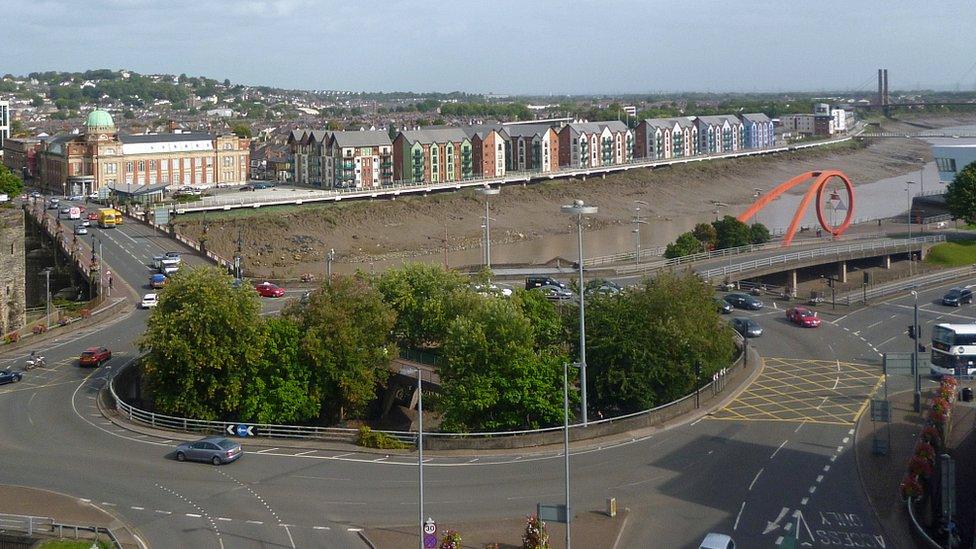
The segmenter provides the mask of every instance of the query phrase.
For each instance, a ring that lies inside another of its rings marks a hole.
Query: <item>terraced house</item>
[[[432,128],[428,129],[400,131],[393,143],[393,178],[397,181],[427,182],[436,183],[470,179],[475,176],[474,165],[474,153],[471,141],[466,132],[459,128]]]
[[[578,122],[566,124],[559,132],[559,165],[563,167],[576,168],[623,164],[633,159],[634,138],[633,133],[623,122],[617,121],[607,122]]]
[[[699,154],[698,130],[693,121],[693,117],[646,119],[641,121],[634,130],[635,136],[635,156],[639,158],[658,160],[692,156]]]
[[[508,146],[506,156],[506,169],[513,171],[538,171],[544,173],[559,171],[559,137],[558,130],[548,123],[540,124],[518,124],[505,124],[503,130],[508,136]]]
[[[772,147],[775,143],[775,132],[773,122],[768,116],[763,113],[751,113],[739,115],[743,126],[743,134],[742,147],[753,149]]]
[[[716,116],[699,116],[695,118],[695,124],[698,128],[699,146],[701,154],[708,154],[733,152],[741,149],[744,138],[744,128],[742,123],[737,117],[730,115],[718,115]]]

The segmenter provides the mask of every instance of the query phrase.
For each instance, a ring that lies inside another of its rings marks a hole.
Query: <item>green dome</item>
[[[86,128],[93,129],[114,128],[114,122],[111,115],[107,112],[103,110],[94,110],[88,115],[86,123]]]

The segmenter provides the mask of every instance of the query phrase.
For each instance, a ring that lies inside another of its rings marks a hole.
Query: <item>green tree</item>
[[[144,375],[158,411],[169,414],[208,420],[231,418],[240,408],[246,380],[261,358],[264,342],[258,295],[249,287],[233,288],[230,277],[215,268],[197,268],[184,270],[172,277],[166,287],[160,292],[159,303],[149,317],[146,330],[139,342],[140,349],[148,353],[144,361]]]
[[[24,186],[22,179],[18,175],[14,173],[4,164],[0,164],[0,194],[7,194],[10,199],[18,196],[23,192]]]
[[[243,123],[238,123],[233,127],[232,131],[237,137],[242,138],[250,138],[253,136],[251,127],[247,124]]]
[[[376,398],[376,389],[384,384],[388,376],[387,366],[395,353],[391,333],[395,320],[395,313],[382,299],[381,294],[360,277],[334,276],[332,280],[324,283],[311,294],[307,303],[289,306],[283,314],[295,321],[302,335],[302,351],[313,366],[313,384],[321,396],[323,413],[328,417],[341,420],[362,417],[369,403]]]
[[[750,226],[750,243],[755,244],[762,244],[771,241],[771,234],[767,227],[761,223],[756,222]]]
[[[312,384],[312,369],[301,348],[302,332],[292,319],[271,317],[266,322],[263,354],[248,377],[240,412],[241,419],[250,422],[281,424],[298,422],[318,417],[321,406],[321,391]]]
[[[750,244],[752,235],[749,226],[730,215],[726,215],[721,220],[717,220],[712,223],[717,233],[717,249],[723,249],[744,246]]]
[[[378,278],[377,287],[384,299],[396,312],[394,335],[399,344],[412,348],[431,348],[439,346],[451,322],[469,306],[477,296],[470,288],[466,279],[458,273],[439,266],[419,263],[411,263],[397,269],[388,270]]]
[[[717,245],[718,239],[717,231],[713,225],[708,223],[698,223],[693,229],[692,233],[697,240],[702,243],[703,247],[706,249],[712,249]]]
[[[976,224],[976,162],[972,162],[962,169],[947,187],[945,201],[951,215],[956,219],[963,219],[968,225]]]
[[[483,299],[477,306],[452,321],[445,338],[442,353],[444,362],[440,369],[442,388],[439,404],[444,416],[443,429],[453,431],[472,431],[535,428],[557,424],[562,417],[562,366],[568,359],[565,355],[548,352],[536,353],[535,331],[529,321],[509,299]]]
[[[529,291],[517,288],[511,298],[512,303],[528,320],[534,331],[534,347],[536,351],[551,351],[555,352],[567,346],[566,334],[563,325],[563,321],[552,302],[542,293],[538,291]]]
[[[716,371],[729,365],[734,351],[732,331],[715,310],[712,290],[693,273],[676,274],[662,273],[653,279],[646,279],[641,286],[608,299],[594,300],[587,306],[587,361],[590,377],[590,401],[594,407],[613,413],[626,413],[648,409],[682,397],[694,389],[696,361],[701,363],[703,379],[708,379]],[[569,322],[571,330],[579,330]]]
[[[680,234],[675,242],[668,244],[665,250],[664,257],[668,259],[690,255],[703,251],[702,243],[690,232]]]

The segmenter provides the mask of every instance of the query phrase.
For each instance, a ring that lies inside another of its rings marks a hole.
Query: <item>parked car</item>
[[[972,290],[965,288],[960,288],[956,287],[949,290],[942,298],[942,304],[945,305],[958,307],[964,303],[969,304],[973,304],[973,295]]]
[[[471,287],[472,289],[479,294],[485,296],[494,296],[511,297],[513,290],[512,288],[504,285],[490,284],[489,285],[476,284]]]
[[[258,190],[270,189],[274,187],[274,185],[269,183],[256,183],[252,184],[253,189]]]
[[[255,187],[252,185],[245,185],[241,187],[240,186],[239,191],[254,191]]]
[[[715,298],[715,302],[718,312],[722,314],[731,314],[733,311],[733,306],[727,301],[719,298]]]
[[[150,285],[153,289],[157,289],[161,288],[165,286],[167,282],[167,278],[164,274],[158,273],[150,276]]]
[[[158,303],[158,295],[155,293],[148,293],[143,296],[140,306],[144,309],[147,309],[156,307]]]
[[[79,223],[74,226],[74,231],[73,231],[75,235],[87,235],[88,231],[87,227],[83,224]]]
[[[0,370],[0,384],[5,384],[18,382],[22,380],[22,373],[10,370]]]
[[[112,355],[111,351],[106,347],[90,347],[83,351],[79,359],[79,366],[91,366],[98,367],[111,359]]]
[[[731,320],[732,327],[744,337],[758,337],[762,335],[763,331],[760,325],[756,322],[748,318],[736,317]]]
[[[244,454],[240,444],[223,437],[209,436],[193,442],[183,442],[177,446],[175,456],[178,461],[195,461],[208,462],[214,465],[219,465],[232,462],[238,459]]]
[[[812,311],[805,307],[793,307],[786,310],[786,318],[793,323],[803,327],[819,327],[821,323],[821,319],[817,316],[816,312]]]
[[[165,264],[158,268],[160,273],[166,275],[167,277],[176,274],[179,270],[179,265]]]
[[[549,276],[529,276],[526,280],[525,289],[529,290],[535,288],[546,286],[554,286],[566,289],[568,285]]]
[[[84,200],[84,196],[80,195],[73,195],[68,198],[69,201],[82,201]]]
[[[743,309],[758,310],[763,307],[763,302],[755,297],[746,294],[738,293],[732,293],[725,296],[724,300],[729,303],[734,307]]]
[[[169,251],[164,254],[164,261],[172,261],[176,264],[181,264],[182,260],[180,252]]]
[[[615,295],[619,294],[622,290],[620,286],[614,282],[609,280],[599,278],[592,280],[586,284],[586,294]]]
[[[283,297],[285,293],[284,289],[270,282],[264,282],[255,286],[255,290],[263,297]]]
[[[542,292],[547,299],[554,301],[567,301],[575,299],[575,294],[571,291],[563,287],[552,285],[543,285],[532,289],[541,292]]]
[[[716,533],[708,533],[700,545],[698,549],[735,549],[736,545],[730,536]]]

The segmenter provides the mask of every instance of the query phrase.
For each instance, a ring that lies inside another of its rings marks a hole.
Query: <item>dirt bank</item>
[[[916,140],[884,139],[857,145],[842,145],[766,157],[697,163],[654,170],[640,169],[601,178],[547,182],[524,187],[508,186],[492,199],[492,250],[514,250],[507,259],[528,261],[530,242],[564,238],[576,227],[557,208],[578,198],[599,206],[600,212],[589,221],[588,230],[631,223],[635,199],[644,201],[643,215],[655,222],[654,240],[646,244],[663,244],[698,221],[714,219],[715,202],[728,204],[720,213],[737,213],[753,200],[754,188],[768,189],[804,171],[833,168],[844,171],[857,185],[917,170],[919,157],[931,161],[929,144]],[[435,262],[443,261],[445,233],[451,265],[478,262],[484,201],[471,190],[426,196],[364,202],[297,206],[207,214],[207,247],[230,259],[237,248],[238,235],[242,235],[244,266],[252,276],[294,277],[304,272],[324,273],[326,251],[336,249],[336,271],[384,265],[411,259]],[[972,123],[973,118],[962,119],[943,117],[884,123],[885,130],[918,131],[918,125],[938,127]],[[201,239],[204,217],[198,214],[176,218],[177,230],[193,239]]]

